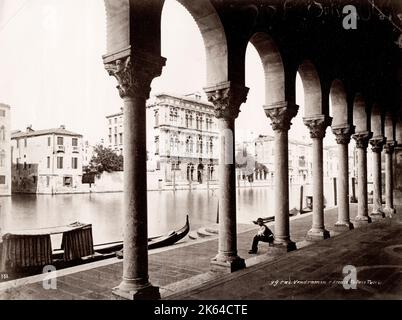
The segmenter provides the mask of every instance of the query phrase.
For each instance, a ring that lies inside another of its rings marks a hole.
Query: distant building
[[[301,141],[293,139],[289,139],[288,157],[289,177],[289,182],[295,184],[303,184],[312,183],[312,144],[309,142]],[[269,169],[269,175],[259,175],[256,171],[256,180],[261,179],[270,180],[273,184],[273,180],[275,172],[274,160],[275,152],[274,137],[260,135],[255,141],[255,145],[256,161]],[[333,146],[325,146],[323,149],[323,160],[324,178],[325,182],[329,182],[332,178],[337,177],[338,167],[337,145]]]
[[[121,112],[110,115],[106,117],[107,121],[107,129],[108,131],[107,138],[104,144],[107,147],[111,149],[116,153],[120,155],[123,153],[123,112]]]
[[[163,185],[168,186],[183,184],[213,182],[217,180],[218,149],[218,133],[213,104],[201,100],[201,95],[197,93],[183,96],[162,93],[154,96],[147,105],[148,128],[147,133],[147,150],[148,170],[156,173],[156,177]],[[118,154],[123,154],[123,138],[124,134],[123,123],[123,113],[119,112],[106,117],[107,121],[107,137],[105,146],[110,148]]]
[[[218,133],[216,121],[214,114],[214,108],[212,104],[202,101],[200,94],[194,94],[185,96],[181,96],[166,94],[159,94],[155,96],[155,101],[148,106],[153,115],[153,142],[151,150],[154,155],[155,166],[160,178],[165,184],[196,183],[202,184],[217,180],[218,148]]]
[[[10,145],[11,137],[10,139],[11,132],[10,128],[11,122],[10,107],[4,104],[0,104],[0,196],[4,196],[11,195],[11,143]]]
[[[82,166],[85,167],[89,166],[90,163],[94,154],[94,146],[90,145],[88,141],[85,141],[82,145]]]
[[[30,125],[25,132],[17,131],[12,133],[11,139],[12,161],[12,193],[39,193],[44,194],[67,193],[72,192],[81,185],[82,177],[82,135],[66,130],[64,126],[55,129],[41,130],[34,131]]]

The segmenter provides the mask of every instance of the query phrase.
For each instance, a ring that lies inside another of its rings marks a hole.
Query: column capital
[[[240,111],[240,107],[242,103],[246,102],[249,90],[250,89],[242,85],[238,85],[231,82],[226,82],[210,87],[205,87],[204,90],[207,96],[209,102],[214,103],[214,110],[216,118],[232,119],[236,119],[238,116]]]
[[[291,124],[291,120],[298,114],[299,106],[295,104],[287,102],[281,102],[281,103],[269,105],[264,105],[264,110],[267,117],[271,119],[272,122],[271,125],[274,131],[286,131],[290,130]]]
[[[361,132],[356,132],[353,136],[353,138],[356,142],[356,147],[358,148],[367,149],[369,142],[369,141],[372,136],[372,132],[367,131],[363,131]]]
[[[105,68],[110,76],[114,76],[118,82],[117,88],[121,97],[121,98],[136,97],[142,97],[148,100],[151,89],[151,83],[154,78],[160,76],[167,60],[159,56],[153,56],[145,53],[133,52],[130,50],[126,52],[129,54],[125,56],[118,55],[112,56],[113,60],[109,57],[105,57],[104,60]]]
[[[386,139],[385,137],[381,135],[382,136],[376,136],[369,140],[370,144],[372,147],[372,151],[376,153],[381,153],[383,149],[385,142],[386,144]]]
[[[309,128],[311,138],[315,138],[322,139],[325,137],[325,133],[328,126],[332,125],[332,118],[326,115],[313,115],[315,116],[305,117],[303,119],[304,124]]]
[[[394,152],[394,150],[397,145],[396,141],[394,141],[390,140],[392,141],[387,141],[384,146],[385,152],[388,154],[393,154]]]
[[[355,130],[355,126],[347,124],[346,125],[336,126],[332,126],[332,131],[333,133],[336,137],[337,144],[349,144],[351,139],[351,137]]]

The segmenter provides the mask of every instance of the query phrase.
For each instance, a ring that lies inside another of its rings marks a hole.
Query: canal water
[[[123,221],[122,209],[123,193],[95,193],[91,194],[57,195],[15,195],[11,197],[0,197],[0,226],[3,233],[8,230],[21,230],[66,225],[78,221],[92,224],[93,228],[94,244],[123,240]],[[192,230],[215,223],[217,215],[218,190],[181,190],[179,191],[148,191],[148,230],[149,236],[160,235],[183,226],[188,213]],[[273,216],[274,197],[273,186],[266,186],[262,187],[247,187],[237,188],[237,218],[239,223],[249,223],[259,217]],[[299,207],[300,185],[292,185],[290,189],[290,209]],[[304,195],[309,194],[311,187],[306,186]],[[326,192],[330,196],[331,192]]]

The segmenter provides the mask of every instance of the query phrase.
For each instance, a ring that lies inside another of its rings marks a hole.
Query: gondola
[[[7,270],[11,274],[22,274],[26,275],[40,273],[44,265],[54,265],[58,270],[65,268],[106,259],[113,257],[118,257],[123,248],[123,241],[103,244],[93,245],[92,238],[92,225],[77,223],[71,225],[58,227],[33,230],[28,230],[8,233],[3,236],[3,242],[0,247],[0,270]],[[190,229],[189,218],[187,214],[185,225],[179,229],[160,236],[154,237],[148,239],[148,248],[152,249],[164,247],[174,244],[184,238],[189,233]],[[63,234],[62,249],[51,250],[51,240],[50,236],[56,234]]]
[[[148,238],[148,249],[154,249],[172,245],[186,237],[190,230],[189,216],[187,214],[186,218],[186,222],[184,226],[176,231],[172,231],[164,235]],[[123,249],[123,241],[115,242],[104,244],[94,246],[94,251],[99,254],[107,254],[119,252]]]

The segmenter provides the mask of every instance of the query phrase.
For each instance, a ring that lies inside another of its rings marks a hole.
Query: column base
[[[217,256],[211,260],[210,270],[213,272],[228,273],[232,273],[242,269],[246,268],[245,260],[237,256],[235,257],[227,257],[227,260],[223,260],[226,258],[221,258]]]
[[[159,287],[155,287],[150,284],[146,286],[133,288],[131,289],[127,289],[132,286],[123,282],[119,287],[113,288],[112,294],[116,300],[158,300],[162,298],[159,291]]]
[[[330,238],[330,234],[328,230],[324,229],[316,229],[312,228],[314,229],[309,230],[306,236],[306,241],[308,241],[312,242],[324,240]]]
[[[387,207],[383,209],[385,210],[384,211],[387,215],[392,217],[395,213],[396,215],[396,209],[394,208]]]
[[[381,210],[377,210],[372,212],[368,215],[373,219],[371,220],[377,220],[377,221],[382,219],[385,218],[385,213]]]
[[[350,222],[337,222],[334,226],[335,231],[339,232],[343,232],[347,231],[352,230],[354,229],[354,225]]]
[[[272,256],[278,256],[292,251],[297,250],[296,243],[290,240],[286,240],[288,241],[274,241],[274,243],[270,244],[268,248],[267,255]]]
[[[354,226],[358,228],[359,227],[366,225],[372,222],[372,221],[371,217],[367,216],[356,216],[354,222]]]

